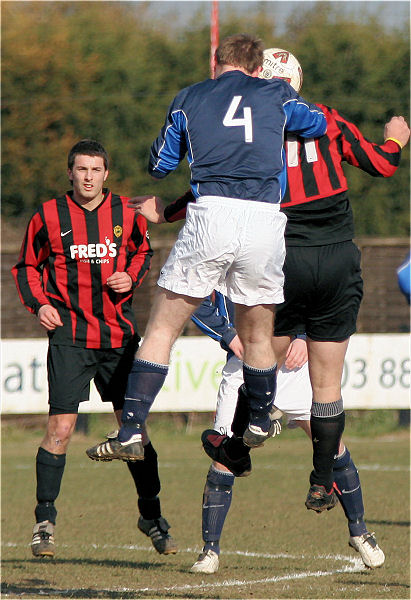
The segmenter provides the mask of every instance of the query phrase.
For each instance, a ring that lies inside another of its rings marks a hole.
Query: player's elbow
[[[148,169],[148,173],[150,174],[152,178],[157,180],[160,179],[164,178],[167,175],[169,171],[164,172],[164,171],[159,170],[158,167],[152,167],[149,165]]]

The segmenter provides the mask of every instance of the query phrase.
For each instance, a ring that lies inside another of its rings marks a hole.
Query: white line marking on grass
[[[146,592],[161,592],[184,591],[189,591],[227,587],[233,587],[271,583],[301,579],[312,577],[318,577],[329,576],[341,573],[355,572],[362,569],[351,567],[344,567],[346,568],[329,571],[321,571],[301,573],[296,573],[284,576],[275,576],[270,578],[266,578],[254,580],[227,580],[222,582],[210,583],[202,583],[198,585],[187,584],[182,586],[175,586],[160,588],[124,588],[124,591],[131,591],[139,593]]]
[[[360,558],[337,554],[338,555],[326,554],[324,555],[310,556],[310,558],[323,561],[328,560],[339,562],[347,562],[348,564],[339,568],[323,571],[311,571],[294,573],[258,579],[235,579],[216,582],[202,582],[198,584],[189,584],[159,587],[127,588],[100,589],[99,592],[126,592],[141,593],[152,592],[156,593],[167,592],[183,592],[199,590],[248,586],[286,581],[299,580],[312,577],[321,577],[332,576],[339,573],[355,573],[367,570]],[[272,559],[285,558],[293,560],[300,560],[305,559],[307,555],[293,555],[281,553],[275,554],[235,550],[236,551],[224,550],[221,555],[231,555],[258,558]],[[109,549],[154,551],[154,547],[147,547],[136,545],[123,545],[105,544],[101,545],[93,543],[89,545],[94,549]],[[199,551],[199,547],[180,549],[180,553],[195,553]],[[3,543],[3,546],[13,547],[27,544]],[[62,547],[74,547],[63,543]],[[58,593],[69,592],[71,590],[63,590]]]
[[[384,471],[388,472],[392,471],[399,472],[407,472],[410,470],[410,466],[392,466],[376,464],[361,464],[357,466],[358,470],[365,471]]]
[[[366,569],[361,559],[338,555],[336,556],[328,555],[326,556],[319,556],[315,558],[323,559],[326,558],[334,560],[344,560],[349,562],[350,564],[340,568],[327,571],[309,571],[301,573],[296,573],[280,576],[275,576],[261,579],[225,580],[221,582],[209,583],[202,581],[201,584],[190,584],[152,588],[148,587],[144,588],[121,588],[121,591],[138,593],[149,592],[181,592],[208,589],[235,587],[241,586],[274,583],[283,581],[298,580],[310,577],[320,577],[331,576],[340,573],[353,573],[362,571]],[[236,551],[232,552],[229,551],[224,554],[242,554],[248,556],[258,556],[258,553],[252,553]],[[263,557],[271,557],[275,558],[282,555],[259,555]],[[298,557],[295,555],[294,559],[305,558],[302,556]]]

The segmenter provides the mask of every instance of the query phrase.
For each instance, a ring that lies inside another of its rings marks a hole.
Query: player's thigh
[[[157,288],[157,292],[146,328],[143,344],[147,345],[147,338],[155,337],[158,344],[173,344],[181,332],[185,324],[191,315],[201,302],[203,298],[196,298],[179,294],[163,288]]]
[[[243,382],[243,362],[234,355],[228,359],[222,371],[222,377],[217,396],[217,403],[214,424],[214,429],[223,434],[232,435],[231,427],[237,403],[238,395],[238,390]]]
[[[47,364],[49,395],[50,415],[57,414],[74,414],[78,412],[79,403],[89,399],[90,385],[90,381],[94,378],[96,371],[96,358],[93,350],[71,346],[57,345],[50,344],[48,349]]]
[[[311,339],[319,341],[330,341],[335,342],[342,341],[350,337],[356,330],[356,323],[363,292],[363,286],[360,263],[360,252],[352,241],[347,241],[318,248],[318,266],[316,292],[317,301],[311,303],[308,314],[306,332]]]

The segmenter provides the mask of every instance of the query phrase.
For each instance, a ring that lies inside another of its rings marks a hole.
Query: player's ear
[[[262,72],[263,68],[262,66],[258,66],[256,70],[251,73],[251,76],[254,77],[259,77],[259,74]]]
[[[106,181],[107,178],[109,174],[109,170],[106,170],[104,176],[104,180],[102,181]]]
[[[67,170],[67,174],[69,179],[71,182],[73,181],[73,177],[72,170],[68,168]]]

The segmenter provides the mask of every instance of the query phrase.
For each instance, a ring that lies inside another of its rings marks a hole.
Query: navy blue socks
[[[267,369],[257,369],[248,365],[243,362],[243,371],[245,391],[248,398],[250,414],[250,424],[260,427],[263,431],[268,432],[270,425],[269,413],[273,403],[276,390],[276,364]]]
[[[364,521],[364,508],[360,481],[358,472],[347,448],[345,448],[344,452],[335,459],[333,471],[335,484],[338,497],[348,521],[349,532],[351,536],[360,536],[367,532],[367,528]]]
[[[220,553],[219,543],[225,520],[231,504],[232,496],[232,489],[235,477],[232,473],[218,470],[212,464],[208,472],[203,497],[202,520],[202,535],[204,543],[204,551],[211,549],[218,554]]]
[[[168,370],[168,365],[163,365],[142,360],[134,360],[132,368],[128,377],[127,386],[121,420],[122,424],[118,436],[119,441],[126,442],[136,433],[142,434],[142,427],[145,422],[150,409],[156,397],[164,383]]]

